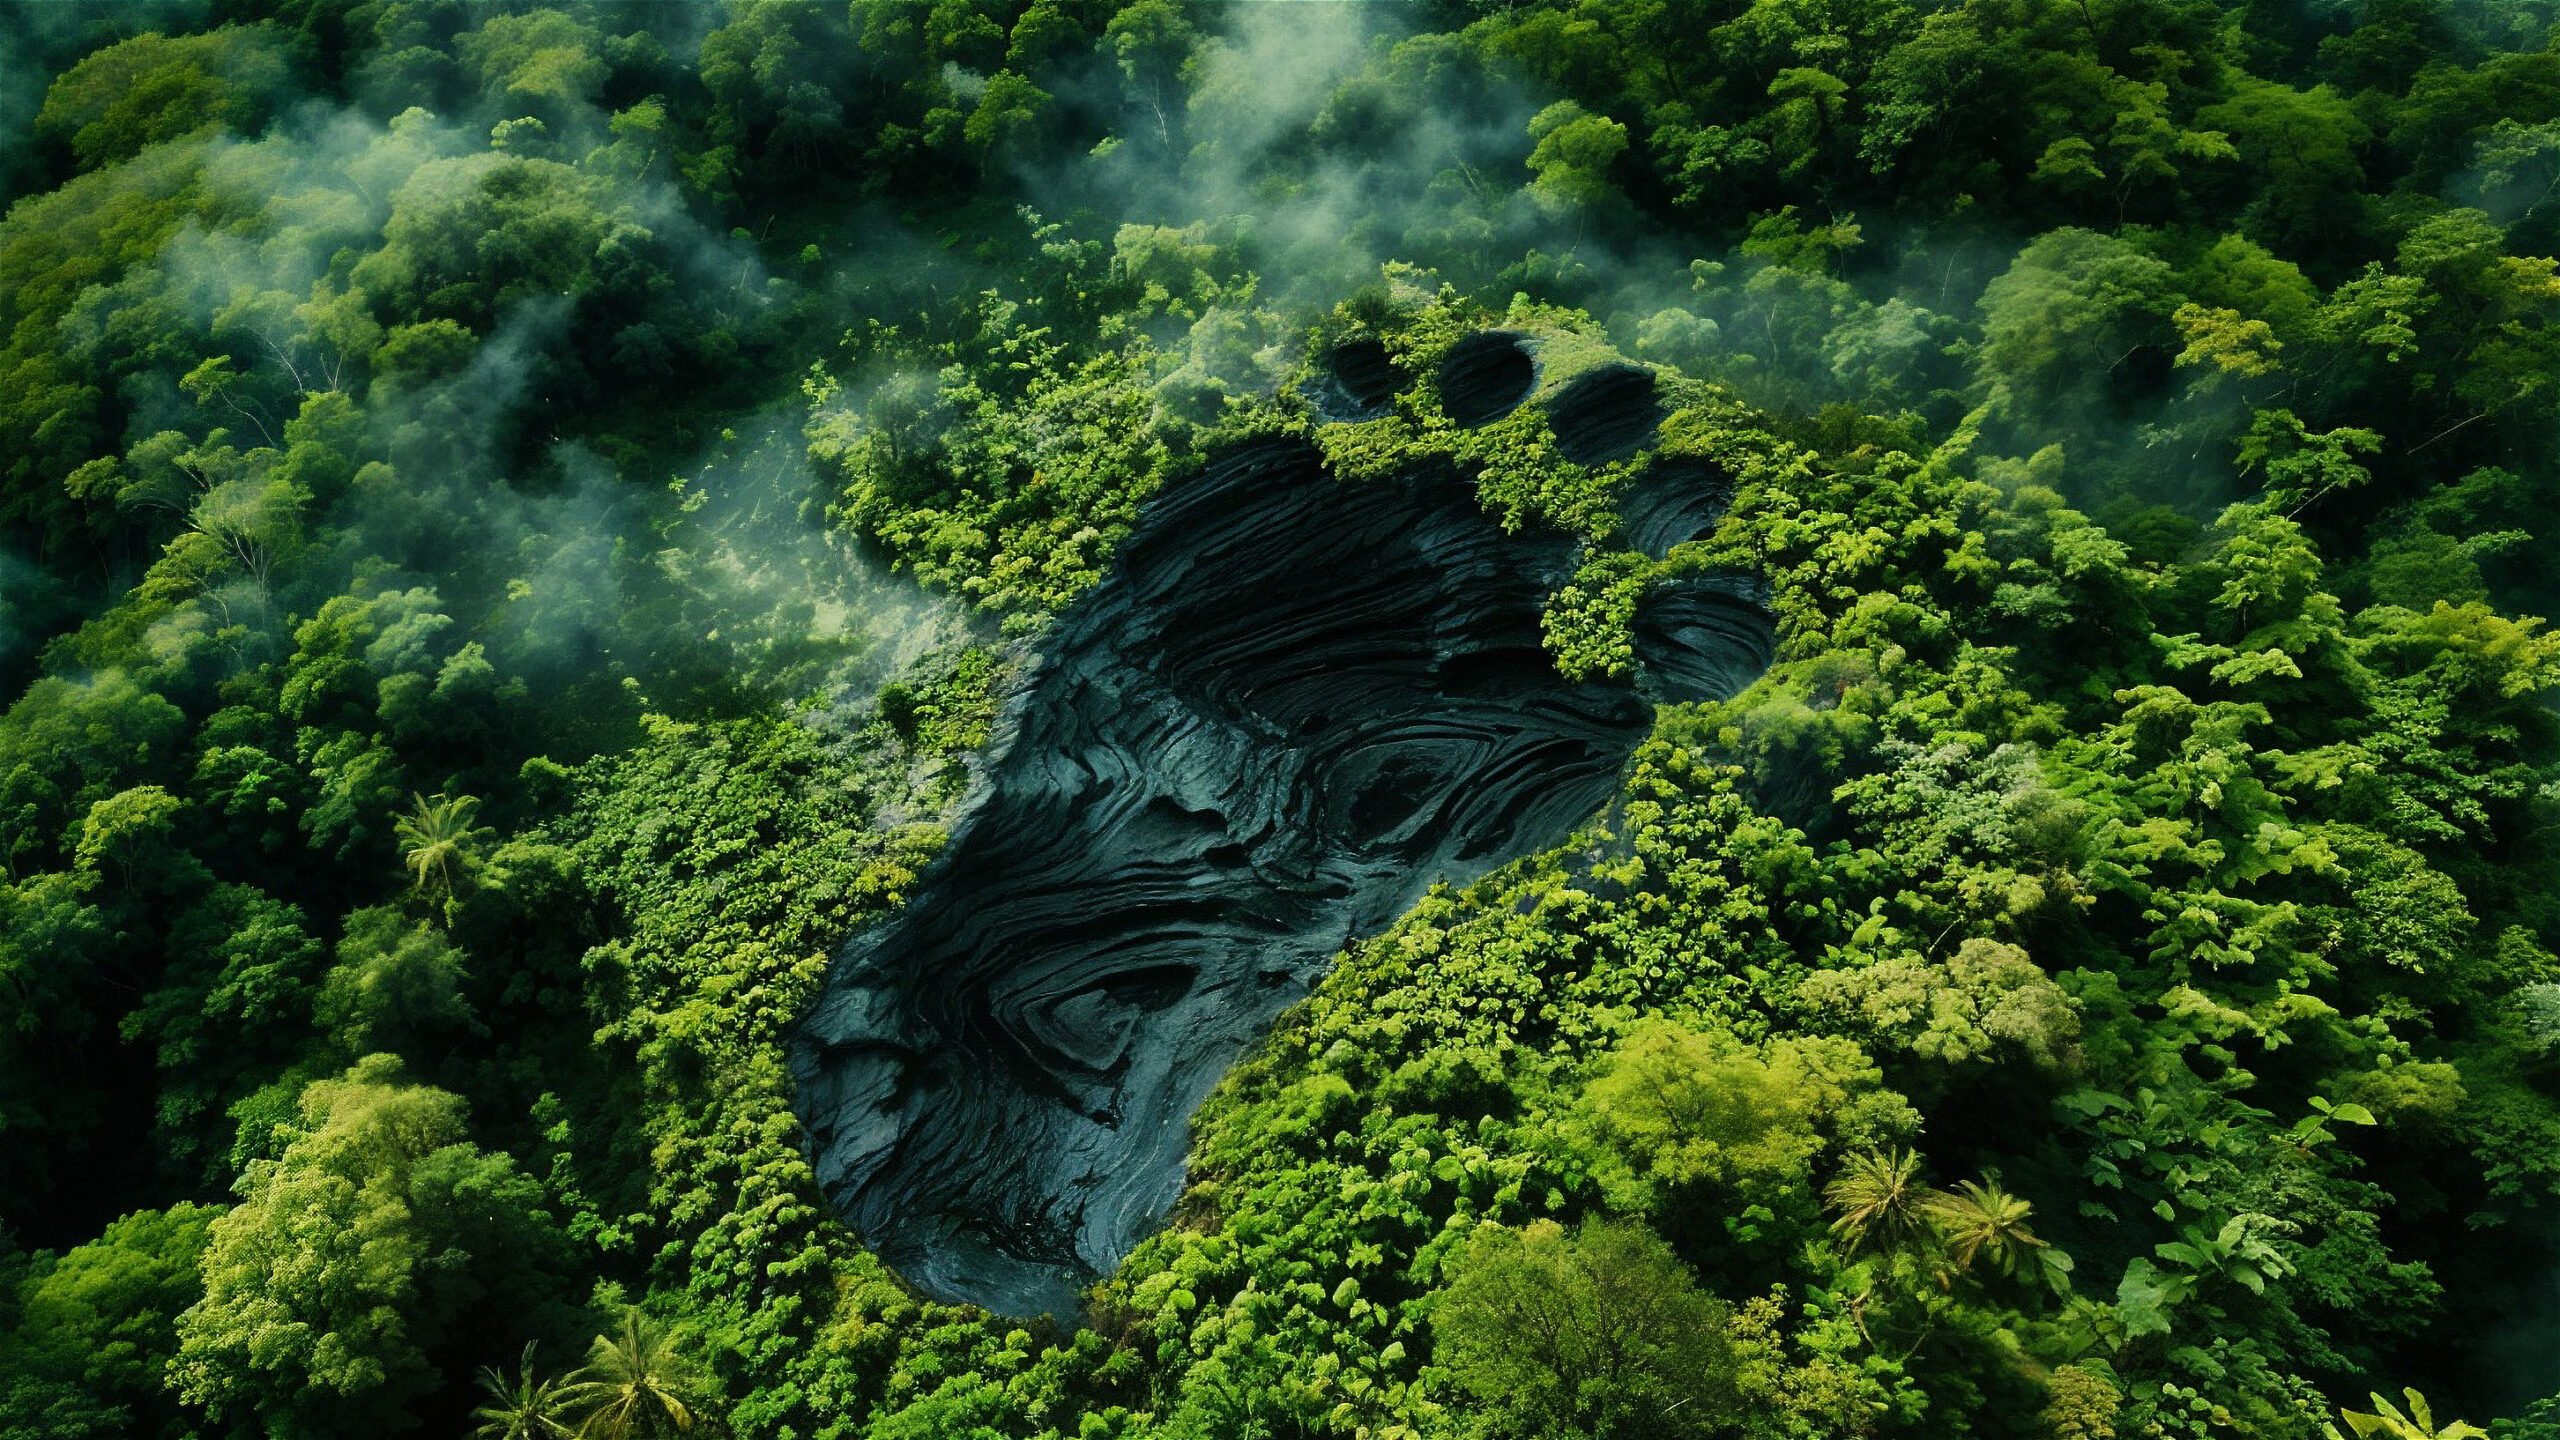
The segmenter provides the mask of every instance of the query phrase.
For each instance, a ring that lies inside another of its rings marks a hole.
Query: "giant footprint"
[[[1107,580],[1052,627],[1012,708],[985,786],[911,905],[846,945],[791,1050],[800,1114],[826,1191],[883,1257],[926,1293],[1022,1315],[1061,1310],[1159,1221],[1181,1190],[1188,1118],[1225,1070],[1349,941],[1386,925],[1436,879],[1462,880],[1557,843],[1605,802],[1660,699],[1719,698],[1745,686],[1769,663],[1771,626],[1744,582],[1700,576],[1650,596],[1638,618],[1639,674],[1630,681],[1573,683],[1556,672],[1540,642],[1541,606],[1574,570],[1578,543],[1566,535],[1505,536],[1454,469],[1422,467],[1388,483],[1344,483],[1301,441],[1240,446],[1150,507]],[[1615,369],[1584,377],[1548,400],[1555,432],[1595,461],[1639,450],[1658,423],[1649,374]],[[1461,342],[1440,377],[1452,418],[1487,424],[1527,398],[1535,375],[1518,338],[1496,332]],[[1656,554],[1711,527],[1724,498],[1711,473],[1666,465],[1625,504],[1624,544]],[[1319,413],[1337,421],[1381,413],[1397,382],[1374,346],[1342,354],[1316,391]]]

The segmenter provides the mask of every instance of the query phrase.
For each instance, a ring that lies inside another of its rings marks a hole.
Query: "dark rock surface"
[[[1739,693],[1767,670],[1775,655],[1775,636],[1758,581],[1725,575],[1695,575],[1654,591],[1638,611],[1634,626],[1638,690],[1657,702],[1720,698]]]
[[[1651,726],[1652,700],[1731,694],[1768,663],[1771,626],[1744,582],[1695,578],[1648,598],[1636,683],[1567,683],[1540,648],[1540,607],[1576,563],[1569,537],[1502,535],[1462,478],[1442,470],[1364,486],[1332,479],[1309,445],[1271,441],[1239,449],[1153,506],[1106,582],[1054,627],[1012,707],[984,788],[911,905],[847,945],[792,1050],[800,1111],[827,1191],[877,1251],[926,1292],[1021,1315],[1060,1310],[1159,1221],[1182,1187],[1188,1117],[1228,1066],[1349,940],[1384,927],[1435,879],[1463,879],[1559,841],[1607,800],[1625,757]],[[1713,499],[1675,511],[1714,515]]]
[[[1682,456],[1654,462],[1646,476],[1619,498],[1620,532],[1625,547],[1659,560],[1678,544],[1708,536],[1730,501],[1734,487],[1730,477],[1705,461]]]
[[[1631,457],[1652,440],[1661,416],[1653,373],[1633,365],[1613,364],[1596,367],[1565,384],[1546,404],[1558,451],[1576,464],[1597,465]]]
[[[1515,409],[1529,394],[1537,381],[1537,367],[1521,335],[1504,331],[1488,331],[1466,337],[1449,348],[1437,376],[1442,409],[1456,424],[1471,428],[1488,424]]]
[[[1329,421],[1353,422],[1377,419],[1390,412],[1394,396],[1412,381],[1392,360],[1382,343],[1373,338],[1361,337],[1342,342],[1329,351],[1319,373],[1305,389],[1318,413]]]

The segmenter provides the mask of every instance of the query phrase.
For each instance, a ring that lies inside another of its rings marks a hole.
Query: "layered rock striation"
[[[1635,682],[1567,682],[1540,647],[1541,606],[1575,567],[1571,537],[1503,535],[1453,470],[1424,468],[1387,484],[1337,481],[1303,441],[1240,447],[1153,506],[1104,584],[1052,628],[1014,702],[982,792],[911,905],[847,945],[791,1052],[801,1115],[827,1192],[882,1256],[926,1292],[1020,1315],[1059,1310],[1160,1220],[1181,1189],[1188,1118],[1223,1072],[1349,941],[1386,925],[1436,879],[1460,880],[1556,843],[1603,804],[1659,700],[1729,695],[1768,664],[1771,630],[1747,583],[1696,577],[1649,598],[1638,627],[1645,664]],[[1647,541],[1712,524],[1720,496],[1638,507]],[[1522,354],[1510,336],[1478,357],[1498,371]],[[1375,390],[1374,370],[1342,385],[1344,398]]]

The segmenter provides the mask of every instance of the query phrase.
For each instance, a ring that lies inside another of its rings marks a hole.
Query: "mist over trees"
[[[1440,0],[1404,5],[1065,0],[735,0],[712,4],[16,0],[0,21],[0,1438],[723,1433],[756,1437],[1614,1437],[2560,1435],[2560,641],[2551,634],[2560,452],[2560,8],[2546,0]],[[783,1053],[839,945],[915,892],[968,799],[1051,620],[1104,579],[1148,502],[1246,438],[1316,445],[1349,496],[1423,472],[1464,478],[1493,517],[1582,546],[1541,632],[1566,674],[1623,671],[1643,596],[1710,569],[1755,577],[1778,630],[1769,672],[1730,701],[1664,705],[1609,802],[1567,843],[1426,898],[1342,955],[1194,1117],[1185,1198],[1075,1313],[1012,1319],[919,1296],[832,1214],[802,1149]],[[1620,361],[1653,377],[1660,424],[1632,454],[1583,449],[1555,396]],[[1522,337],[1531,403],[1473,414],[1449,362],[1484,330]],[[1711,478],[1726,507],[1700,537],[1648,550],[1633,499],[1665,475]]]

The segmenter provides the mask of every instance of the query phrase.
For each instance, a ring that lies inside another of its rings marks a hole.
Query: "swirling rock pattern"
[[[1639,683],[1568,683],[1540,648],[1540,608],[1576,562],[1568,536],[1504,536],[1449,470],[1365,486],[1335,480],[1303,442],[1243,447],[1158,502],[1125,547],[1113,576],[1052,629],[1014,706],[982,795],[912,904],[848,945],[792,1049],[800,1111],[828,1193],[883,1256],[926,1292],[1020,1315],[1060,1310],[1161,1218],[1181,1189],[1188,1118],[1226,1068],[1348,941],[1385,925],[1435,879],[1462,879],[1559,841],[1606,800],[1657,699],[1731,694],[1768,663],[1770,624],[1742,583],[1693,581],[1647,603]],[[1707,500],[1647,522],[1660,533],[1714,518]]]
[[[1690,458],[1674,458],[1653,463],[1646,483],[1631,490],[1620,500],[1621,538],[1626,547],[1658,560],[1678,544],[1709,534],[1729,502],[1734,488],[1730,477],[1705,462]]]

